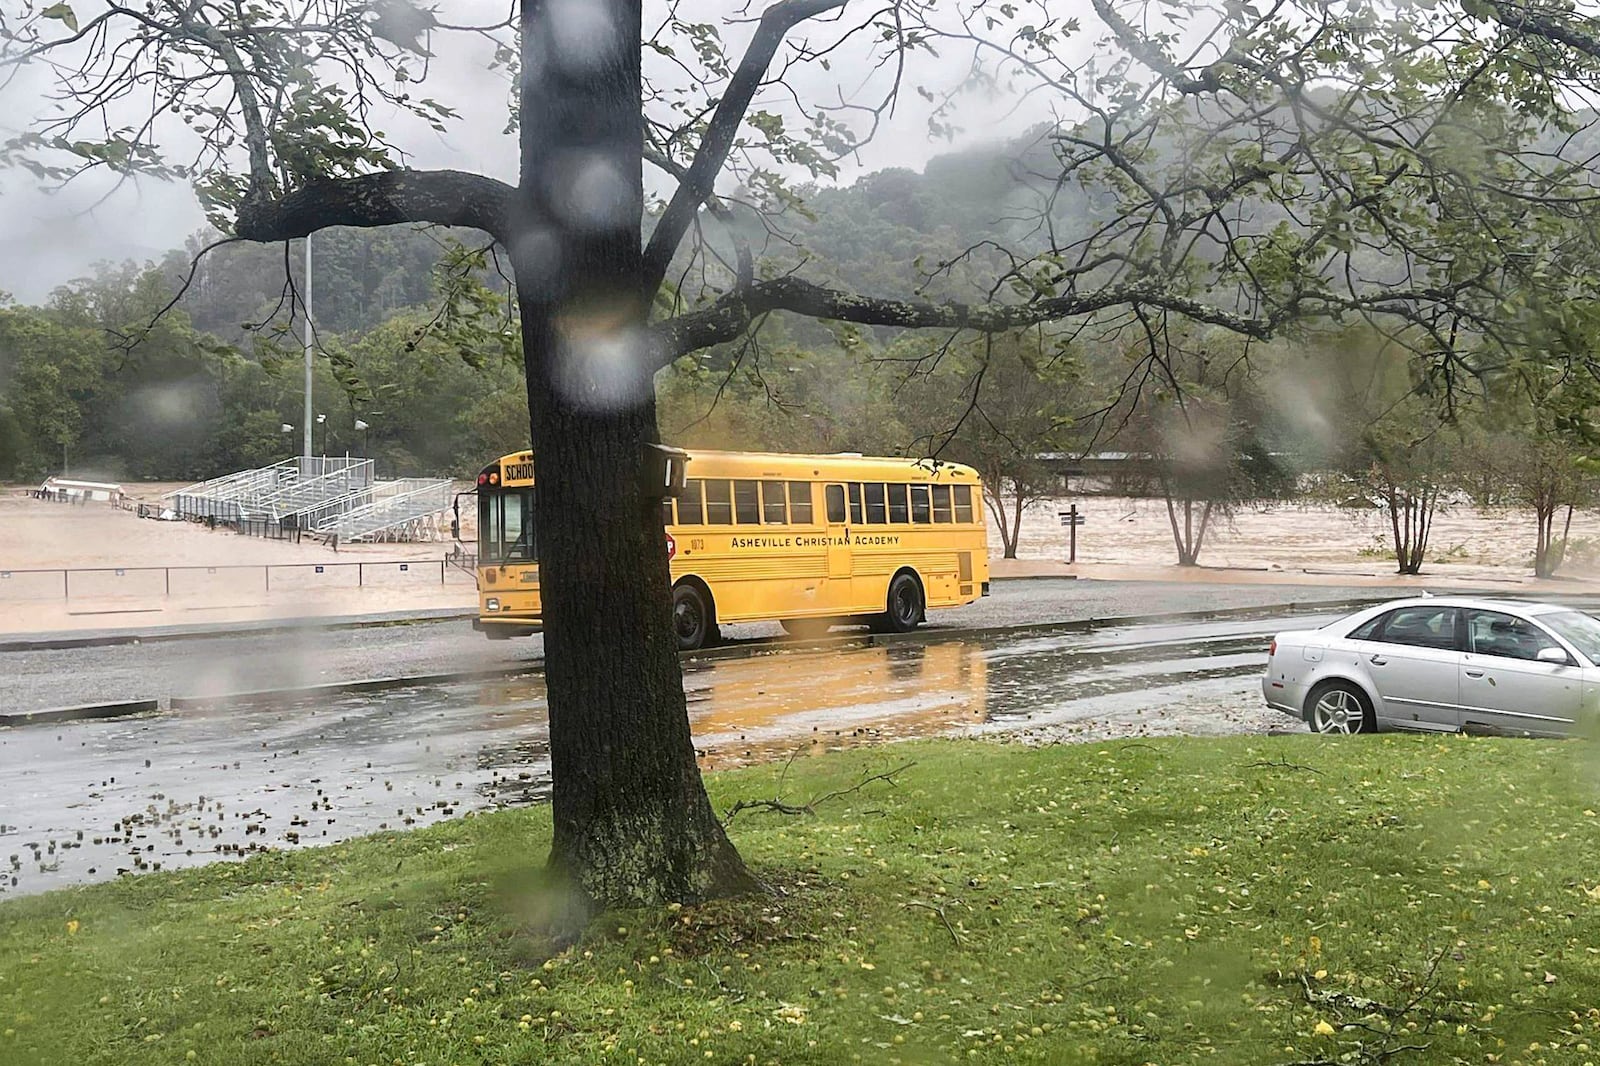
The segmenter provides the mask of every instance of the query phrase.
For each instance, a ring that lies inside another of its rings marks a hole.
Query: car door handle
[[[1485,675],[1483,670],[1472,670],[1470,669],[1465,671],[1466,676],[1470,678],[1481,678]]]
[[[1383,666],[1388,661],[1379,655],[1374,654],[1370,659],[1371,664],[1377,666]]]

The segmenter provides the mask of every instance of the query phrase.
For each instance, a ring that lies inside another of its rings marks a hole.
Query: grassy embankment
[[[549,829],[544,809],[470,818],[421,831],[0,904],[0,1062],[73,1064],[750,1063],[1088,1061],[1584,1063],[1600,1053],[1600,848],[1599,793],[1590,745],[1409,736],[1335,741],[1306,737],[1106,743],[1035,750],[986,742],[929,742],[797,761],[787,774],[786,798],[803,799],[915,759],[898,778],[825,803],[811,818],[746,811],[733,824],[738,845],[780,891],[772,897],[607,916],[577,946],[550,959],[522,926]],[[774,795],[779,766],[715,776],[718,805]]]

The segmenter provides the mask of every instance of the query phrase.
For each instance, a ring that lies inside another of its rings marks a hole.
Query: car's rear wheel
[[[1313,731],[1324,734],[1343,735],[1375,731],[1375,723],[1365,692],[1349,682],[1338,681],[1327,683],[1316,688],[1308,698],[1308,723]]]

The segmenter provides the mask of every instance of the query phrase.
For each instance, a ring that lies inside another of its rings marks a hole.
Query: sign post
[[[1068,510],[1058,512],[1058,517],[1062,525],[1069,529],[1069,565],[1076,563],[1076,548],[1077,528],[1084,524],[1085,516],[1079,513],[1077,505],[1073,503]]]

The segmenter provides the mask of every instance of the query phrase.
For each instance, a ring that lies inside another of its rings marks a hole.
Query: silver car
[[[1366,609],[1320,629],[1279,633],[1272,642],[1262,687],[1268,705],[1307,722],[1314,731],[1339,734],[1395,729],[1447,732],[1466,731],[1532,735],[1566,735],[1574,732],[1585,711],[1600,708],[1600,619],[1566,606],[1460,597],[1426,597],[1394,601]]]

